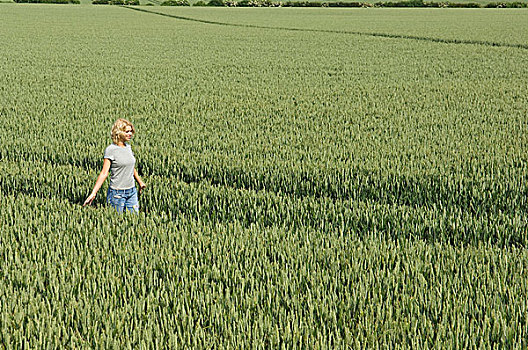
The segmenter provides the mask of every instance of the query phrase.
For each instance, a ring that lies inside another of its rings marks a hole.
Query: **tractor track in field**
[[[245,24],[230,23],[224,22],[206,20],[188,17],[175,15],[123,5],[121,7],[136,11],[187,21],[224,26],[244,28],[278,30],[301,32],[344,34],[362,36],[377,37],[393,39],[402,39],[449,44],[476,45],[493,47],[514,48],[528,50],[528,44],[517,44],[475,40],[452,39],[425,37],[411,35],[354,31],[332,30],[319,29],[301,28],[279,27]]]

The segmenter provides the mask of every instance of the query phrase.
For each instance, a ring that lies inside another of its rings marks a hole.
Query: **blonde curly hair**
[[[130,121],[121,118],[116,121],[112,127],[111,133],[111,137],[114,144],[118,144],[119,142],[124,140],[125,130],[128,126],[132,128],[132,133],[135,134],[135,129],[132,123]]]

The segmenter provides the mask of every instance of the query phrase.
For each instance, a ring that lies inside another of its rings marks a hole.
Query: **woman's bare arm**
[[[111,162],[109,159],[104,159],[103,166],[103,167],[98,177],[91,194],[90,195],[85,201],[83,205],[83,206],[90,205],[91,205],[96,196],[97,193],[106,179],[109,173]]]
[[[142,180],[139,175],[136,169],[134,167],[134,177],[137,182],[138,182],[139,188],[139,189],[140,194],[142,190],[145,189],[146,185]]]

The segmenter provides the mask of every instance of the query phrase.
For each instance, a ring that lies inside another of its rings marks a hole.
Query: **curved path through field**
[[[404,39],[424,41],[452,44],[475,45],[514,48],[516,48],[528,50],[528,44],[508,43],[474,40],[451,39],[439,38],[425,37],[409,35],[382,33],[351,31],[335,30],[313,29],[301,28],[279,27],[231,23],[206,20],[182,16],[175,15],[128,6],[121,6],[121,7],[141,12],[168,17],[181,20],[197,22],[208,24],[236,27],[263,29],[282,30],[304,32],[335,33],[387,38],[396,39]]]

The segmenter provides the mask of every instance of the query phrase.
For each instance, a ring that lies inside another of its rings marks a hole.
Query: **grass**
[[[0,342],[8,347],[281,347],[299,348],[392,347],[526,347],[526,263],[528,142],[524,128],[528,103],[525,92],[526,72],[526,43],[526,10],[382,9],[263,9],[155,8],[159,11],[186,20],[109,6],[3,6],[0,33],[6,39],[0,64],[0,208],[0,254],[3,264],[0,286]],[[127,116],[138,129],[133,144],[140,173],[149,186],[140,199],[140,216],[120,216],[104,206],[104,187],[92,209],[80,206],[95,182],[114,119]]]

